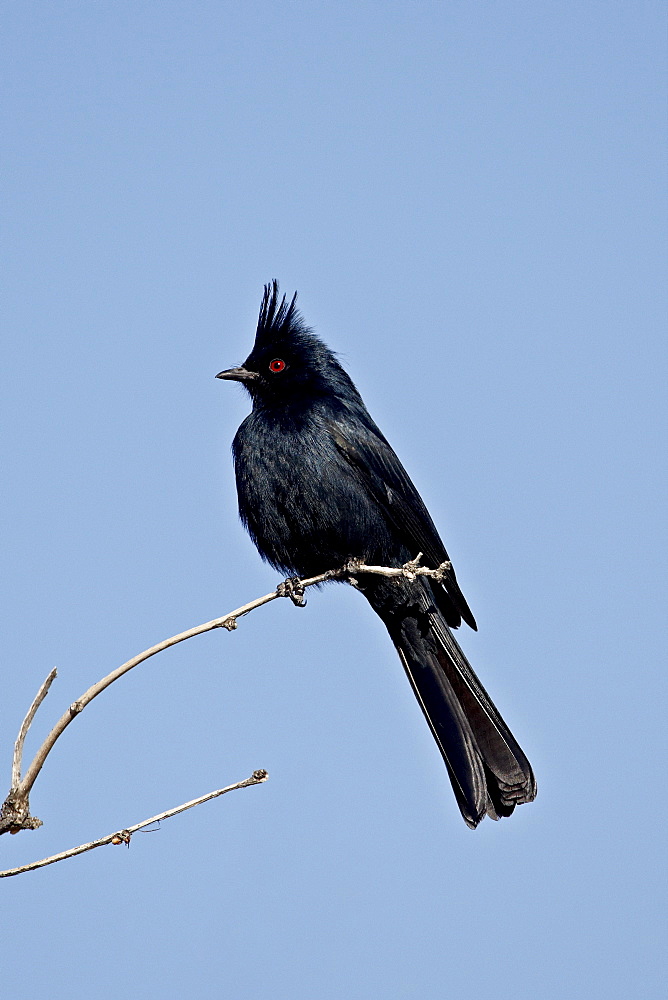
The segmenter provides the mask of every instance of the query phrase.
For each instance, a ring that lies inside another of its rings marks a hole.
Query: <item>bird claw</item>
[[[296,607],[305,607],[307,602],[304,595],[305,589],[302,584],[299,577],[291,577],[280,583],[277,588],[277,592],[280,597],[288,597]]]
[[[423,552],[419,552],[415,558],[406,562],[402,568],[410,578],[417,571],[421,569],[421,560],[423,556]]]

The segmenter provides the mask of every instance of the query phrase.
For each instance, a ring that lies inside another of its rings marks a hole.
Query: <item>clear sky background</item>
[[[500,1000],[659,997],[665,838],[665,665],[660,467],[665,428],[659,390],[665,370],[664,4],[656,2],[240,2],[6,2],[2,5],[3,182],[2,403],[2,663],[0,765],[8,787],[12,741],[36,688],[54,664],[60,673],[32,731],[29,750],[86,687],[139,650],[273,589],[278,576],[261,562],[237,519],[229,445],[249,405],[241,389],[213,378],[250,351],[263,282],[278,277],[287,293],[298,288],[304,316],[338,353],[418,486],[448,546],[481,630],[458,638],[536,768],[540,795],[508,820],[469,831],[460,818],[441,760],[382,625],[358,595],[342,585],[311,594],[306,611],[280,601],[246,619],[235,634],[216,631],[156,657],[116,684],[84,712],[63,736],[35,787],[32,805],[44,828],[0,841],[2,869],[90,840],[266,767],[270,780],[169,821],[158,831],[0,884],[0,966],[4,994],[74,1000],[130,996],[300,1000],[496,997]]]

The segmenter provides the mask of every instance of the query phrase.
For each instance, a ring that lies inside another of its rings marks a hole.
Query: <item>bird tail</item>
[[[486,815],[495,820],[511,814],[516,806],[534,800],[537,789],[531,765],[487,694],[434,602],[429,585],[419,581],[404,584],[387,581],[365,587],[361,580],[358,585],[384,622],[398,652],[409,680],[443,757],[462,816],[470,828],[475,828]]]

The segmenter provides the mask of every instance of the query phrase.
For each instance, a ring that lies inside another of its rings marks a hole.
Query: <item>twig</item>
[[[256,770],[251,777],[237,783],[209,793],[172,809],[168,810],[125,829],[41,860],[8,870],[0,871],[0,878],[9,877],[38,869],[54,863],[86,852],[104,845],[125,843],[129,846],[131,836],[136,832],[152,824],[162,821],[231,791],[265,782],[268,778],[268,773],[264,770]]]
[[[401,567],[368,566],[354,560],[345,566],[303,580],[293,579],[282,584],[274,591],[250,602],[225,615],[168,638],[130,659],[92,686],[68,708],[52,729],[37,752],[24,777],[17,785],[12,787],[0,810],[0,835],[8,832],[16,833],[24,829],[34,829],[42,825],[40,820],[30,815],[29,796],[36,779],[56,741],[77,715],[97,696],[120,677],[149,658],[170,647],[195,636],[221,627],[231,631],[237,628],[237,620],[254,610],[281,597],[287,596],[300,606],[304,605],[303,592],[306,588],[334,579],[349,579],[352,583],[355,575],[366,574],[412,579],[419,575],[441,580],[451,568],[450,562],[445,562],[435,570],[419,566],[421,554]],[[42,697],[47,693],[41,689],[24,722],[26,732]]]
[[[452,564],[447,560],[434,569],[420,566],[419,562],[423,553],[419,553],[417,557],[401,566],[394,568],[390,567],[374,566],[352,562],[345,568],[343,575],[351,575],[357,573],[367,575],[379,575],[390,578],[403,578],[412,580],[419,576],[423,576],[440,581],[444,579],[452,568]]]
[[[11,785],[12,789],[18,789],[21,781],[21,773],[23,749],[26,736],[37,710],[45,698],[53,681],[57,675],[57,671],[54,667],[42,684],[33,701],[24,719],[15,742],[12,769],[12,778]]]

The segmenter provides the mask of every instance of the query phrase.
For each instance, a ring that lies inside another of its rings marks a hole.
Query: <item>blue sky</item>
[[[156,833],[2,883],[1,946],[4,988],[54,1000],[131,995],[338,1000],[460,997],[484,990],[503,1000],[659,997],[665,821],[665,630],[661,459],[666,419],[660,389],[665,369],[665,7],[658,3],[219,2],[5,3],[2,18],[3,166],[2,653],[0,744],[7,785],[15,732],[41,680],[55,664],[60,674],[32,730],[29,750],[75,697],[126,658],[169,635],[224,613],[277,584],[238,524],[229,446],[248,405],[241,389],[213,378],[249,353],[263,283],[276,276],[344,362],[438,523],[481,631],[458,637],[536,769],[540,796],[508,820],[469,831],[461,821],[442,763],[383,627],[360,597],[342,585],[311,594],[306,611],[280,601],[253,614],[232,634],[215,632],[168,651],[118,682],[82,714],[57,745],[32,795],[42,830],[1,839],[0,868],[14,866],[94,838],[266,767],[270,780],[169,821]]]

